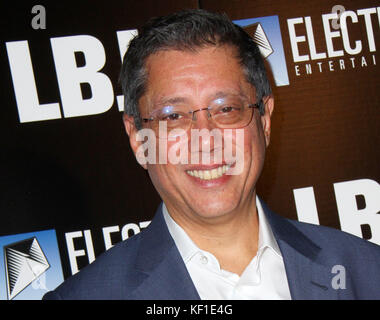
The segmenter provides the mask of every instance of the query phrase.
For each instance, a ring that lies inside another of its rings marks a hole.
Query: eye
[[[223,107],[220,111],[223,113],[228,113],[232,111],[233,111],[234,108],[230,106],[227,106]]]
[[[168,121],[173,121],[180,120],[182,117],[182,115],[178,113],[174,113],[167,115],[162,119]]]
[[[240,111],[240,108],[239,107],[229,106],[224,106],[220,108],[219,109],[219,113],[222,114],[227,114]]]

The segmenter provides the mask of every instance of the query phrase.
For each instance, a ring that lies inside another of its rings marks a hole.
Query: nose
[[[216,139],[217,141],[215,141],[215,136],[216,133],[211,130],[216,128],[215,127],[212,120],[209,108],[204,108],[193,111],[192,128],[191,135],[191,152],[200,154],[202,159],[201,163],[208,164],[212,157],[215,158],[217,157],[213,154],[217,151],[214,149],[221,149],[221,142],[218,142],[222,139]]]
[[[201,129],[205,128],[208,129],[212,129],[211,119],[211,115],[209,109],[208,107],[204,108],[193,111],[192,120],[192,127],[197,129]]]

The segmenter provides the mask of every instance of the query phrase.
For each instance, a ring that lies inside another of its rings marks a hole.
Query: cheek
[[[176,168],[169,164],[157,164],[155,165],[148,165],[148,173],[153,184],[158,193],[163,197],[174,192],[178,183],[177,181],[175,172],[173,171]]]
[[[245,131],[244,140],[244,155],[245,161],[250,170],[254,169],[254,171],[259,170],[262,168],[264,161],[266,148],[265,139],[264,135],[260,127],[258,127],[259,123],[256,123],[256,126],[254,127],[249,126]]]
[[[187,144],[182,143],[178,138],[176,141],[169,141],[166,139],[157,139],[156,142],[155,158],[156,162],[155,164],[148,164],[148,172],[153,184],[159,192],[166,192],[166,190],[174,190],[180,183],[181,172],[182,170],[181,164],[187,162]]]

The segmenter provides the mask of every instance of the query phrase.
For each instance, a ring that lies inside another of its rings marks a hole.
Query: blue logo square
[[[271,47],[272,51],[271,52],[266,59],[269,63],[272,70],[273,75],[276,86],[282,86],[289,85],[289,81],[282,39],[279,21],[278,15],[255,18],[238,20],[232,21],[243,28],[255,24],[260,24],[261,26],[258,33],[261,33],[260,38],[256,42],[261,48],[261,45]]]
[[[0,265],[0,300],[40,300],[46,292],[54,289],[64,280],[55,229],[42,231],[13,235],[0,237],[0,248],[1,252]]]

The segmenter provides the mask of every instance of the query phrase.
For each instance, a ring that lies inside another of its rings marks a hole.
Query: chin
[[[210,202],[206,204],[202,205],[198,204],[194,206],[194,202],[191,206],[194,212],[199,216],[206,219],[209,219],[222,217],[226,215],[232,211],[237,207],[230,202],[226,203],[224,202],[222,203],[214,201],[216,202]]]

